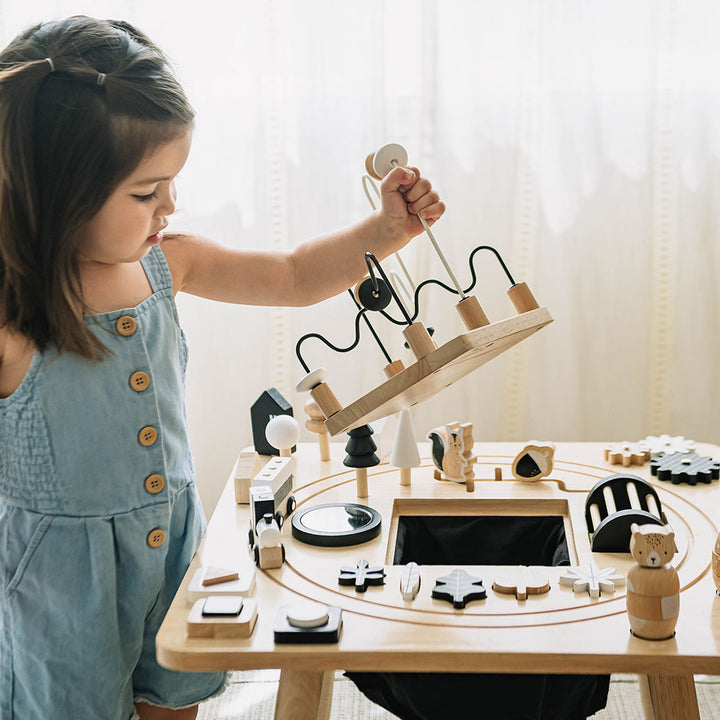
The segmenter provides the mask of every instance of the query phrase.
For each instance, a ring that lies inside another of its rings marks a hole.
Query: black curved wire
[[[474,265],[475,254],[481,250],[490,250],[495,256],[509,280],[512,287],[516,284],[514,279],[498,251],[492,246],[483,245],[475,248],[469,257],[468,262],[471,274],[472,280],[471,284],[463,291],[463,295],[467,295],[475,286],[477,282],[477,274]],[[452,294],[459,295],[457,290],[436,279],[431,278],[420,283],[416,288],[414,295],[414,311],[409,322],[414,322],[417,318],[419,314],[419,294],[421,289],[427,285],[431,284],[435,284]],[[389,315],[385,310],[381,310],[380,313],[389,321],[397,325],[401,325],[410,324],[405,321],[398,320]]]
[[[392,364],[392,360],[370,321],[366,313],[362,315],[368,328],[376,341],[388,364]],[[363,312],[363,307],[357,300],[352,290],[348,288],[348,291],[354,303],[359,311]]]
[[[360,333],[359,326],[361,318],[368,309],[364,308],[356,315],[355,322],[355,340],[351,345],[345,348],[341,348],[334,345],[323,336],[318,333],[309,333],[301,337],[296,344],[296,356],[307,374],[311,371],[301,355],[300,349],[305,340],[312,338],[317,338],[327,345],[331,349],[340,353],[348,352],[353,349],[358,345],[360,338]]]

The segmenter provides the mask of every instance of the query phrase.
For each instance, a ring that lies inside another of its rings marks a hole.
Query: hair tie
[[[45,60],[50,66],[50,72],[54,72],[55,70],[55,66],[53,60],[50,58],[48,56]]]
[[[99,86],[103,86],[106,77],[106,73],[98,73],[97,80],[97,85]]]

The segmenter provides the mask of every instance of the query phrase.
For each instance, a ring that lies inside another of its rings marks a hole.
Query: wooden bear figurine
[[[630,551],[637,564],[630,569],[627,578],[627,609],[632,633],[638,637],[651,640],[663,640],[673,637],[679,611],[679,594],[680,586],[677,572],[673,566],[669,564],[677,550],[673,532],[669,526],[662,527],[653,524],[639,525],[633,522],[631,529]]]

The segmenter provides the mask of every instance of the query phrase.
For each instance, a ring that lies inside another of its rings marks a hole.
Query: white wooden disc
[[[286,612],[288,623],[292,626],[302,628],[311,628],[320,627],[326,624],[329,618],[327,606],[321,604],[312,602],[302,602],[288,607]]]
[[[373,160],[373,167],[376,173],[380,178],[384,178],[394,167],[393,161],[402,166],[406,166],[408,161],[408,154],[404,147],[396,143],[392,143],[382,147],[375,154]]]
[[[324,381],[327,376],[327,370],[324,368],[319,368],[312,371],[301,379],[296,385],[296,392],[308,392]]]

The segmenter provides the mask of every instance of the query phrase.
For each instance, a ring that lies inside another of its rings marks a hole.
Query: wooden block
[[[238,577],[234,580],[227,581],[209,586],[204,584],[205,574],[215,575],[217,568],[203,567],[197,569],[193,575],[187,587],[187,602],[192,605],[196,601],[209,595],[237,595],[248,596],[253,594],[255,587],[256,570],[252,565],[236,573]]]
[[[326,426],[332,436],[394,413],[428,399],[482,365],[491,360],[552,322],[552,318],[546,308],[539,308],[460,335],[441,346],[381,385],[337,412],[327,419]]]
[[[262,547],[256,545],[258,556],[258,566],[262,569],[269,569],[282,567],[284,560],[284,553],[283,546],[281,545],[270,547]]]
[[[243,450],[239,455],[235,467],[234,476],[235,498],[237,504],[249,504],[249,489],[252,484],[252,479],[271,457],[260,455],[253,450]]]
[[[187,621],[187,636],[191,638],[245,638],[250,636],[254,629],[257,618],[257,605],[254,598],[244,597],[240,615],[227,617],[204,617],[202,613],[205,598],[197,600],[191,608]]]
[[[208,568],[202,581],[202,586],[211,586],[236,580],[239,578],[238,572],[233,571],[229,571],[219,568]]]

